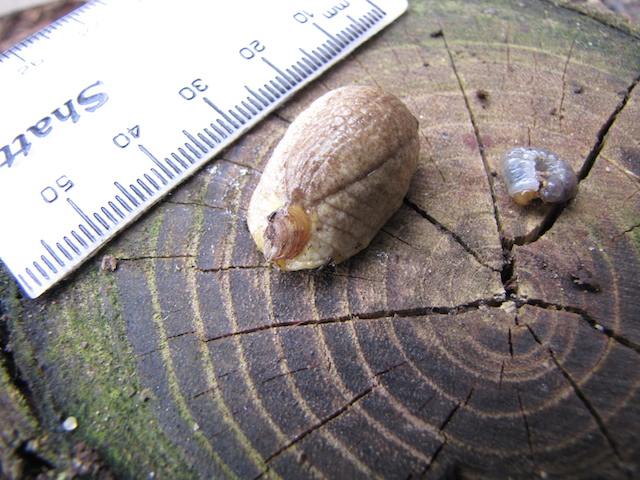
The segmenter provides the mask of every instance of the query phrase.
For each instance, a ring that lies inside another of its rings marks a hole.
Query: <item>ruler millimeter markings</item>
[[[6,51],[0,54],[0,249],[0,257],[29,297],[35,298],[58,282],[138,216],[301,88],[401,15],[406,9],[408,0],[253,0],[220,3],[185,0],[179,3],[144,0],[96,0],[83,6]]]

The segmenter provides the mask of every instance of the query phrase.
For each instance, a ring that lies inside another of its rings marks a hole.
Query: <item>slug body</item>
[[[380,229],[400,206],[409,186],[410,179],[417,166],[419,150],[418,123],[406,106],[396,97],[376,88],[351,86],[334,90],[319,98],[292,123],[267,164],[260,181],[251,199],[247,215],[247,225],[256,244],[268,260],[283,270],[314,269],[332,262],[337,264],[366,247]]]
[[[527,205],[537,197],[547,203],[557,203],[564,202],[576,195],[578,183],[578,179],[570,164],[554,154],[544,150],[525,147],[516,147],[505,153],[502,157],[500,165],[501,174],[506,184],[509,195],[520,205]]]

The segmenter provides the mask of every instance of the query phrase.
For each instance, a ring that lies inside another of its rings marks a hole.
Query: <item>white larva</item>
[[[577,193],[578,179],[570,164],[552,153],[545,150],[527,147],[517,147],[508,151],[502,156],[500,166],[500,173],[506,185],[508,193],[518,205],[527,205],[537,197],[546,203],[559,203],[567,201]]]

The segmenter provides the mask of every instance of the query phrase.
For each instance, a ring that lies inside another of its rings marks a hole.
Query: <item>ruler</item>
[[[234,2],[125,0],[106,0],[90,2],[0,55],[0,258],[29,297],[35,298],[54,285],[172,189],[301,88],[401,15],[407,8],[407,0],[251,0]]]

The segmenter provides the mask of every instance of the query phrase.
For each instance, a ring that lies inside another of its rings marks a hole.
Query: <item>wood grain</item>
[[[13,13],[0,18],[0,51],[4,51],[28,36],[33,34],[84,3],[84,1],[64,0],[60,0],[38,7]]]
[[[74,443],[86,442],[118,478],[484,478],[563,479],[638,478],[640,451],[640,299],[640,157],[637,83],[640,76],[640,36],[609,17],[546,1],[413,1],[407,14],[289,102],[170,195],[102,251],[117,258],[117,270],[100,270],[100,254],[64,283],[37,301],[26,301],[3,269],[0,283],[6,327],[13,349],[10,356],[27,388],[16,390],[29,401],[37,425],[17,427],[42,441],[35,455],[48,460],[41,472],[60,472],[71,464]],[[245,211],[266,160],[292,120],[317,97],[334,87],[351,84],[377,85],[400,97],[420,120],[421,158],[404,204],[367,249],[339,266],[314,272],[281,272],[269,267],[254,246],[245,223]],[[515,206],[496,174],[500,154],[514,145],[529,145],[553,150],[571,162],[581,179],[577,197],[567,205]],[[69,414],[78,418],[78,429],[64,434],[59,426]]]

